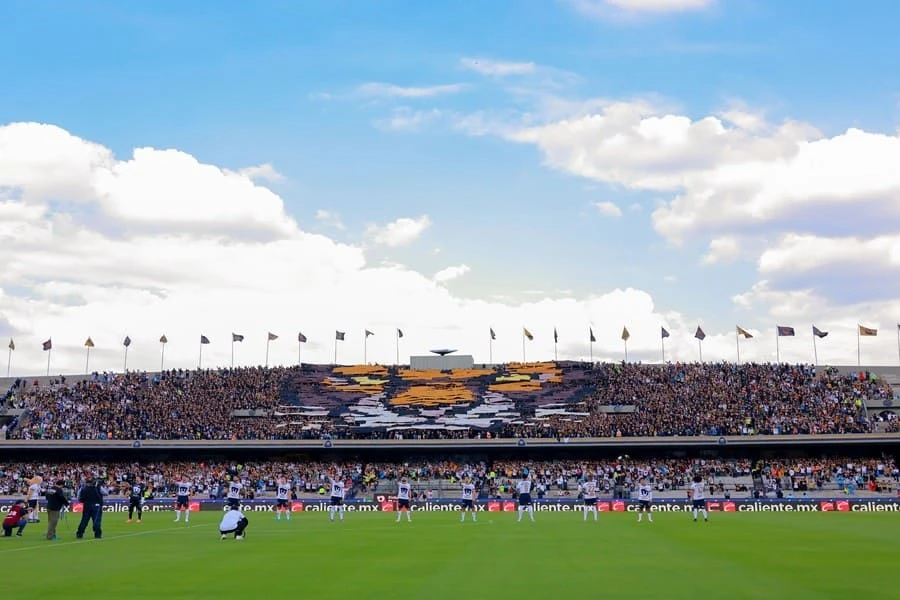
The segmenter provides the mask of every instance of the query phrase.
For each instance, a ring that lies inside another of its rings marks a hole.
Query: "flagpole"
[[[399,330],[395,332],[395,349],[396,353],[395,360],[395,366],[399,366],[399,341],[400,337],[399,334]]]
[[[737,360],[738,364],[741,364],[740,349],[740,343],[739,339],[740,337],[736,329],[735,334],[736,338],[737,356]]]
[[[698,339],[699,355],[699,357],[700,363],[703,363],[702,352],[702,340]]]
[[[7,374],[7,378],[9,378],[10,374],[11,362],[12,348],[8,348],[8,355]]]
[[[490,332],[489,334],[489,362],[492,366],[493,365],[492,354],[492,348],[493,336],[490,335]]]
[[[627,364],[628,360],[628,355],[627,344],[627,340],[623,340],[624,345],[624,349],[625,361]]]
[[[123,373],[128,371],[127,370],[127,364],[128,350],[128,346],[125,346],[124,354]]]
[[[160,372],[164,372],[164,363],[165,347],[165,343],[161,343],[161,365]]]
[[[861,363],[860,342],[860,329],[858,324],[857,329],[857,352],[858,364],[858,368],[861,367]]]
[[[233,370],[234,364],[234,346],[235,342],[233,337],[232,336],[231,349],[231,367]],[[202,348],[201,346],[201,350],[202,352]]]
[[[269,340],[267,336],[266,352],[265,359],[265,365],[266,369],[268,366],[269,354],[270,338]]]
[[[665,364],[665,338],[661,337],[662,358],[662,364]]]
[[[367,364],[367,341],[368,335],[364,333],[364,358],[363,365]]]
[[[298,340],[298,366],[302,365],[302,344],[303,343]]]
[[[558,361],[558,352],[557,354],[558,346],[558,342],[556,341],[554,341],[554,361]]]
[[[86,359],[85,374],[87,375],[89,372],[89,362],[90,350],[90,346],[86,346]]]
[[[526,361],[526,346],[525,342],[526,338],[525,337],[524,331],[523,329],[522,338],[522,354],[523,358],[522,363],[524,364]]]
[[[337,336],[335,336],[334,345],[334,360],[333,364],[337,366]]]
[[[818,337],[814,332],[813,336],[814,356],[815,365],[818,366],[817,347],[817,343],[816,338]]]
[[[589,341],[590,363],[593,364],[593,342],[591,341]]]
[[[780,365],[780,345],[779,340],[780,336],[777,334],[779,333],[777,329],[776,330],[776,363]]]
[[[200,345],[199,356],[199,360],[198,369],[202,369],[202,350],[203,344],[201,339]]]
[[[52,350],[52,345],[51,347],[48,351],[47,368],[47,376],[49,376],[50,372],[50,362]]]

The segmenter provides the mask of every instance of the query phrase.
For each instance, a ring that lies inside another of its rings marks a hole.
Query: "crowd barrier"
[[[839,498],[757,500],[753,499],[711,499],[706,501],[706,508],[712,512],[900,512],[900,498]],[[347,512],[392,512],[396,510],[396,500],[391,497],[380,496],[373,499],[349,500],[344,503]],[[546,499],[535,501],[535,512],[570,512],[582,510],[583,501],[570,499]],[[454,512],[462,509],[459,499],[436,499],[412,503],[412,510],[420,512]],[[639,505],[637,500],[600,499],[597,503],[599,512],[635,512]],[[312,498],[290,501],[290,512],[305,512],[328,511],[329,499]],[[514,500],[476,500],[476,507],[479,512],[515,512],[517,505]],[[692,508],[690,502],[678,499],[665,499],[652,502],[652,512],[690,512]],[[242,501],[241,510],[248,513],[275,512],[275,501],[271,499]],[[224,501],[202,499],[190,501],[190,511],[222,511],[225,507]],[[144,512],[174,512],[174,501],[170,499],[144,501]],[[125,513],[128,509],[128,499],[107,499],[104,508],[105,512]],[[6,512],[12,504],[8,499],[0,502],[0,512]],[[71,513],[80,513],[82,509],[81,503],[73,502],[70,508]],[[46,510],[42,502],[41,511]]]

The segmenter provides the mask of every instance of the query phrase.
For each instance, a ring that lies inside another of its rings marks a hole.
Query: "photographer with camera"
[[[82,503],[82,517],[76,532],[76,538],[82,539],[89,521],[92,522],[92,527],[95,539],[102,539],[102,526],[101,528],[103,505],[103,499],[109,492],[103,481],[90,477],[87,478],[78,495],[78,501]]]
[[[69,506],[70,502],[63,488],[64,484],[64,480],[57,480],[54,485],[49,488],[45,494],[47,503],[48,525],[46,536],[47,540],[55,541],[59,540],[56,534],[56,530],[60,517],[61,511]]]

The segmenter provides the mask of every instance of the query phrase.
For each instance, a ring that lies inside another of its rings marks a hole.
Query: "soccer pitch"
[[[900,596],[895,569],[899,551],[900,515],[888,513],[712,513],[709,522],[693,522],[689,514],[654,514],[654,523],[637,523],[634,513],[602,513],[598,522],[584,522],[580,513],[537,513],[535,522],[517,522],[515,513],[481,513],[477,523],[459,523],[459,513],[414,513],[412,523],[395,523],[396,513],[348,513],[344,522],[329,522],[327,513],[295,513],[290,521],[276,522],[272,513],[246,513],[250,521],[245,540],[220,540],[217,531],[220,512],[194,512],[189,523],[173,523],[173,513],[148,513],[142,523],[126,524],[121,513],[104,514],[104,540],[74,540],[75,513],[61,524],[58,543],[43,540],[46,523],[30,524],[22,537],[0,538],[0,558],[9,568],[4,595],[18,598],[53,597],[152,598],[176,599],[265,597],[285,593],[321,598],[486,598],[553,598],[565,593],[592,598],[615,596],[633,598],[895,598]]]

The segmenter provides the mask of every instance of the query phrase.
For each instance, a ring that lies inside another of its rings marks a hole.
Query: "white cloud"
[[[415,241],[431,225],[431,221],[427,215],[423,215],[418,218],[399,218],[384,225],[370,225],[367,229],[367,234],[373,239],[374,243],[391,247],[396,247],[408,245]]]
[[[741,255],[741,247],[739,242],[735,237],[729,236],[714,238],[710,243],[708,252],[703,258],[703,262],[707,264],[731,263]]]
[[[620,217],[623,215],[622,211],[614,202],[608,201],[595,202],[595,207],[601,215],[612,217]]]
[[[254,181],[259,180],[266,180],[275,183],[281,182],[285,180],[285,176],[280,173],[269,163],[265,163],[260,165],[242,168],[238,172],[239,174],[248,178]]]
[[[438,109],[414,110],[408,107],[397,107],[392,111],[390,116],[385,118],[379,119],[374,122],[375,127],[384,131],[407,132],[418,131],[424,126],[439,120],[443,117],[443,112]]]
[[[580,13],[590,17],[610,17],[623,14],[657,14],[676,13],[703,10],[716,4],[717,0],[563,0]]]
[[[791,234],[786,236],[779,242],[762,253],[759,260],[759,269],[762,274],[769,274],[786,272],[795,273],[833,267],[838,264],[851,265],[861,270],[868,265],[882,271],[887,268],[900,269],[900,234],[889,236],[880,236],[869,239],[862,239],[850,237],[840,238],[833,238],[799,234]]]
[[[358,91],[361,95],[378,97],[412,99],[429,98],[442,95],[459,93],[467,87],[463,84],[448,84],[429,86],[400,86],[387,83],[375,82],[371,82],[360,85]]]
[[[521,62],[501,61],[484,58],[464,58],[460,61],[463,68],[476,72],[483,75],[502,77],[513,75],[528,75],[537,72],[537,65],[533,62]]]
[[[462,276],[466,274],[471,270],[469,266],[462,264],[455,266],[451,266],[441,270],[436,273],[433,278],[437,282],[444,283]]]
[[[326,226],[334,228],[343,231],[345,227],[339,214],[335,212],[322,209],[318,209],[315,214],[316,220]]]

